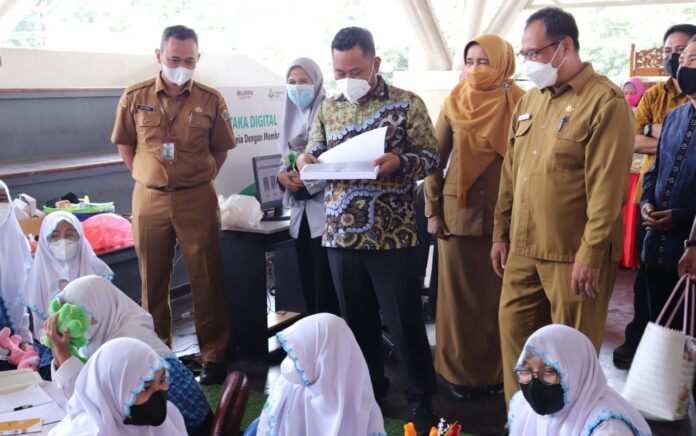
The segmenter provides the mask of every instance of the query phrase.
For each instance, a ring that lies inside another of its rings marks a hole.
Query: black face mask
[[[696,68],[692,68],[681,66],[677,73],[677,79],[679,86],[684,94],[689,95],[693,95],[696,91]]]
[[[669,75],[673,78],[677,79],[677,72],[679,68],[679,63],[680,53],[672,53],[668,59],[664,59],[664,68],[668,75]]]
[[[537,379],[533,379],[529,384],[519,384],[525,398],[534,411],[539,415],[547,415],[555,413],[563,409],[564,405],[564,392],[561,384],[546,385]]]
[[[138,405],[132,405],[130,409],[130,416],[124,419],[123,423],[127,425],[146,426],[159,426],[165,421],[167,414],[167,391],[159,390],[151,395],[149,399],[145,403]]]

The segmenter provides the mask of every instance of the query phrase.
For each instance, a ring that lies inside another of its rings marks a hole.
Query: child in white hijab
[[[28,272],[32,264],[32,259],[28,243],[16,218],[11,202],[11,197],[7,185],[0,180],[0,328],[9,327],[12,333],[21,336],[24,343],[32,344],[33,340],[29,328],[29,316],[26,309],[23,305],[23,292],[25,288]]]
[[[189,431],[201,431],[209,424],[212,413],[204,394],[192,374],[177,358],[173,351],[164,344],[155,333],[153,321],[151,315],[105,278],[91,275],[76,279],[68,284],[55,298],[61,303],[70,303],[83,308],[90,316],[93,323],[86,333],[88,342],[84,350],[89,362],[97,350],[104,344],[113,339],[121,337],[135,338],[145,343],[167,363],[170,382],[169,399],[180,410]],[[54,359],[51,369],[52,380],[68,397],[76,390],[75,381],[86,366],[66,349],[59,350],[60,339],[55,331],[55,315],[46,322],[46,331],[54,346]]]
[[[183,418],[176,407],[167,400],[167,363],[148,345],[136,339],[130,338],[117,338],[106,343],[90,358],[77,379],[75,392],[67,404],[67,416],[48,434],[52,436],[97,435],[111,436],[120,435],[155,435],[170,436],[187,435]]]
[[[537,330],[526,342],[516,368],[521,390],[514,395],[510,403],[508,421],[511,436],[543,435],[566,436],[599,436],[603,435],[622,436],[637,436],[650,435],[651,431],[645,420],[629,403],[608,385],[606,377],[597,358],[594,346],[586,336],[574,329],[564,325],[552,324]]]
[[[70,282],[79,277],[92,274],[112,279],[114,273],[103,261],[96,256],[89,242],[85,237],[80,223],[76,216],[66,212],[58,211],[48,214],[41,225],[34,263],[31,269],[25,293],[25,304],[32,311],[34,319],[34,335],[38,340],[43,334],[43,323],[48,317],[48,310],[51,299],[60,291],[60,282]]]
[[[288,355],[281,365],[282,375],[278,377],[259,419],[257,435],[268,436],[321,435],[386,436],[382,414],[374,396],[367,366],[360,349],[351,331],[343,319],[329,313],[321,313],[303,319],[276,335]]]

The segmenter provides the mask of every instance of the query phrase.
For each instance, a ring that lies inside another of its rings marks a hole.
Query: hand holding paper
[[[384,146],[387,127],[371,130],[349,139],[319,156],[320,164],[306,164],[302,169],[300,174],[302,180],[321,180],[330,179],[334,180],[349,179],[376,179],[380,166],[374,162],[384,155]]]

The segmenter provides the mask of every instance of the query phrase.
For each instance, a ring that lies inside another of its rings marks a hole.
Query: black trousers
[[[671,293],[679,280],[678,272],[648,265],[646,268],[646,279],[648,291],[648,299],[649,305],[650,321],[655,321],[664,307]],[[682,331],[683,327],[683,303],[682,306],[675,316],[670,326],[673,329]],[[678,299],[675,298],[670,305],[666,317],[674,308]],[[696,380],[695,378],[692,391],[696,401]],[[668,318],[664,318],[665,323]]]
[[[644,263],[640,260],[640,265],[634,283],[634,316],[630,323],[626,326],[625,331],[626,343],[635,350],[640,342],[644,331],[650,318],[648,298],[648,292],[646,280],[646,268]],[[635,233],[636,243],[639,259],[640,259],[644,241],[646,234],[646,230],[643,226],[643,220],[639,213]]]
[[[338,301],[330,273],[327,251],[321,244],[321,237],[312,238],[306,214],[303,214],[298,235],[295,243],[298,265],[300,272],[300,279],[307,308],[309,314],[327,312],[339,315]]]
[[[412,404],[432,396],[436,391],[436,379],[432,356],[424,325],[419,286],[419,252],[417,247],[392,250],[357,250],[328,248],[329,261],[342,315],[352,330],[367,362],[376,399],[386,395],[387,383],[384,374],[384,360],[382,340],[382,324],[387,328],[394,342],[408,402]]]

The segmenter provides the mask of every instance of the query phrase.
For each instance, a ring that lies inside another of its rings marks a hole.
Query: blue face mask
[[[298,84],[287,84],[287,94],[289,99],[297,106],[302,109],[307,109],[313,101],[315,97],[314,94],[314,85]]]

